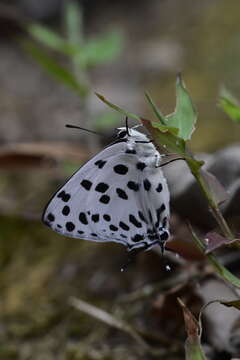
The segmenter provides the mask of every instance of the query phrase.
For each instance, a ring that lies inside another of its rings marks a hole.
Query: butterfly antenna
[[[66,123],[65,127],[70,128],[78,129],[83,130],[87,132],[101,136],[107,137],[107,136],[99,132],[98,132],[84,128],[78,126],[67,124]]]
[[[130,136],[129,129],[128,121],[128,117],[126,117],[125,120],[126,131],[128,136]]]

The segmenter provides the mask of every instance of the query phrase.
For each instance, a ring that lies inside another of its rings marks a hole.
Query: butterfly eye
[[[117,135],[118,138],[122,138],[126,137],[127,133],[127,131],[125,130],[121,130],[123,131],[120,131]]]

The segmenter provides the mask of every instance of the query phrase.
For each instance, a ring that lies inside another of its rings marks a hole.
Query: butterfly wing
[[[82,166],[52,198],[46,208],[43,215],[43,221],[54,230],[64,235],[94,241],[114,241],[124,244],[130,249],[140,247],[150,247],[160,240],[159,235],[166,240],[167,234],[169,210],[168,211],[169,196],[166,182],[162,174],[161,169],[151,168],[139,160],[137,154],[126,153],[126,143],[121,142],[109,146]]]

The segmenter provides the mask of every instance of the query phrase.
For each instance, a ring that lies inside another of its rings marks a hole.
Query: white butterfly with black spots
[[[100,242],[116,242],[125,245],[129,251],[133,250],[137,251],[149,249],[158,243],[163,251],[165,243],[169,237],[169,193],[167,183],[160,166],[161,156],[147,136],[132,128],[117,128],[117,140],[91,159],[76,172],[56,193],[45,208],[43,215],[43,222],[55,231],[66,236]]]

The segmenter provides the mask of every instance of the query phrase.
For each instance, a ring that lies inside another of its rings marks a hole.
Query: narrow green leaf
[[[45,54],[34,45],[30,42],[26,42],[22,44],[25,49],[42,67],[45,70],[59,81],[70,88],[76,92],[81,96],[85,96],[87,92],[87,90],[83,85],[79,84],[73,74],[66,69],[61,66],[51,58]]]
[[[165,117],[166,121],[164,122],[169,126],[178,128],[179,130],[178,136],[185,140],[189,140],[195,128],[195,124],[197,119],[197,114],[195,108],[189,95],[182,80],[180,75],[178,75],[176,83],[176,105],[175,112]]]
[[[68,0],[67,2],[66,0],[65,15],[65,24],[67,32],[67,35],[69,42],[75,45],[79,45],[83,44],[83,40],[82,19],[82,11],[80,6],[77,1],[72,0]]]
[[[219,103],[219,105],[228,116],[234,121],[238,123],[240,123],[240,105],[238,101],[230,92],[230,91],[225,88],[222,88],[220,92]]]
[[[111,31],[111,32],[103,35],[94,39],[89,39],[85,45],[82,52],[81,50],[76,57],[76,64],[82,65],[90,67],[94,66],[98,64],[105,63],[111,61],[121,54],[123,46],[123,39],[122,34],[118,31]]]
[[[152,126],[159,129],[162,132],[169,132],[177,136],[179,132],[179,129],[175,127],[173,127],[166,125],[166,123],[165,119],[163,115],[154,102],[150,95],[146,92],[145,95],[152,109],[156,116],[159,121],[157,122],[151,122]]]
[[[145,95],[151,107],[157,118],[160,122],[162,125],[166,125],[165,119],[163,114],[162,114],[160,110],[154,102],[149,93],[147,92],[145,92]]]
[[[77,53],[77,48],[72,45],[71,45],[63,38],[60,35],[44,26],[36,24],[32,24],[27,27],[27,30],[34,39],[40,42],[44,45],[50,47],[50,48],[63,53],[67,55],[73,55]]]
[[[202,241],[196,234],[193,230],[191,226],[189,225],[193,238],[200,251],[204,253],[208,260],[212,265],[220,276],[225,280],[229,282],[233,285],[239,288],[240,288],[240,279],[238,278],[234,275],[227,269],[221,264],[219,262],[217,258],[212,254],[205,254],[205,246],[202,242]]]
[[[129,112],[125,110],[114,104],[113,104],[109,101],[102,95],[96,92],[95,91],[96,96],[103,102],[109,106],[113,109],[122,114],[128,117],[141,121],[141,118],[139,116]]]
[[[185,359],[188,360],[206,360],[206,358],[205,356],[202,348],[200,342],[195,341],[197,342],[192,343],[187,339],[185,343]]]

